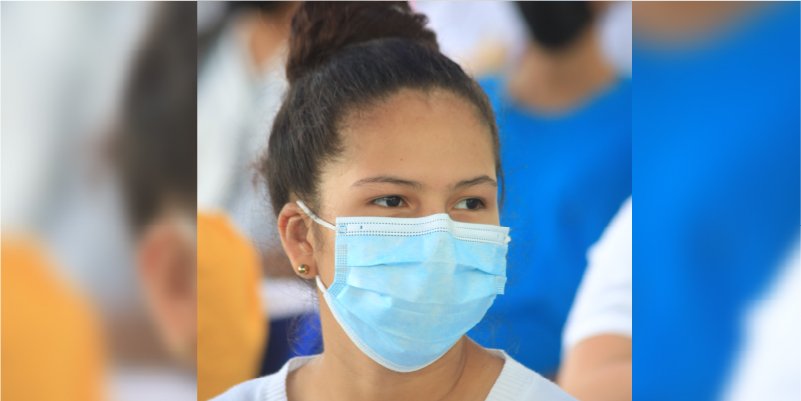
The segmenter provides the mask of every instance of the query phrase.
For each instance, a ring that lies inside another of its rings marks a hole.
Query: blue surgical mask
[[[356,346],[365,354],[380,365],[397,372],[411,372],[424,368],[442,357],[462,336],[482,319],[498,294],[503,294],[506,280],[506,256],[509,239],[507,227],[457,222],[444,213],[420,218],[358,217],[338,217],[334,225],[316,216],[301,200],[298,205],[312,220],[336,233],[334,280],[327,289],[317,276],[317,285],[335,319]]]

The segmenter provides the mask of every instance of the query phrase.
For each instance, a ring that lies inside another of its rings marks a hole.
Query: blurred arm
[[[571,349],[568,353],[563,364],[559,377],[559,383],[565,390],[581,401],[619,401],[632,399],[632,340],[628,337],[617,335],[597,335],[582,341]]]
[[[632,201],[628,200],[622,207],[599,241],[590,251],[589,263],[568,319],[563,337],[565,357],[558,378],[559,384],[567,391],[581,401],[632,400],[632,306],[631,302],[632,274]]]

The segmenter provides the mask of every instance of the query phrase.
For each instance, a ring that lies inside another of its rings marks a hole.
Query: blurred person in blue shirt
[[[526,2],[516,4],[528,26],[531,38],[524,55],[507,75],[485,78],[482,83],[497,113],[505,175],[506,198],[501,213],[501,222],[510,227],[516,241],[508,249],[508,293],[497,300],[482,323],[470,332],[471,337],[485,346],[502,348],[530,368],[553,376],[560,362],[561,332],[585,267],[588,247],[596,241],[621,205],[631,195],[631,81],[617,73],[602,51],[597,18],[607,4],[583,2]]]
[[[633,69],[638,81],[632,96],[637,108],[633,118],[633,184],[637,194],[634,252],[634,322],[638,336],[634,352],[633,399],[664,400],[709,400],[718,398],[742,344],[741,331],[746,306],[760,297],[799,230],[799,3],[702,3],[634,4]]]

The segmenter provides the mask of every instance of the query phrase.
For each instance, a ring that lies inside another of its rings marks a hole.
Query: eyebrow
[[[455,190],[456,189],[484,184],[488,184],[492,186],[497,187],[497,182],[493,179],[486,175],[482,175],[471,179],[461,181],[454,186]]]
[[[420,182],[408,180],[392,176],[382,175],[360,179],[352,184],[352,186],[360,186],[378,183],[408,186],[419,190],[423,186]],[[456,189],[484,184],[488,184],[497,188],[497,181],[486,175],[482,175],[469,179],[460,181],[452,187]]]
[[[365,178],[359,180],[353,183],[352,186],[360,186],[378,183],[386,183],[391,184],[408,186],[413,188],[418,189],[422,188],[422,184],[416,181],[412,181],[396,177],[391,176],[381,175],[382,176],[377,176]]]

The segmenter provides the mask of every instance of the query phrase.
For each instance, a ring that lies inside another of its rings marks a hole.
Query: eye
[[[484,203],[481,199],[477,198],[468,198],[460,201],[453,207],[456,209],[460,209],[475,210],[482,209],[485,207]]]
[[[390,208],[400,207],[400,206],[405,204],[403,200],[400,196],[388,196],[379,198],[373,200],[372,203],[379,206]]]

